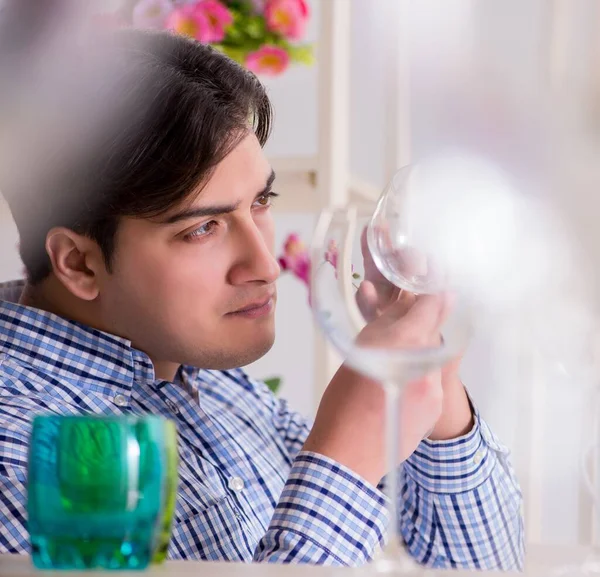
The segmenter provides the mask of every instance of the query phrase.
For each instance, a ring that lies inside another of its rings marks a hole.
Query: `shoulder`
[[[39,405],[39,400],[48,397],[57,396],[57,392],[61,389],[74,392],[76,388],[76,383],[62,379],[56,375],[43,370],[31,364],[26,363],[4,352],[0,357],[0,405],[11,404],[15,406],[23,404],[34,407]],[[65,402],[67,398],[62,398],[61,403]]]
[[[18,365],[6,358],[0,357],[0,468],[26,468],[30,430],[35,410],[35,402],[26,394],[27,384],[22,378]]]
[[[25,364],[7,354],[0,354],[0,462],[5,465],[26,466],[28,445],[32,422],[36,414],[47,413],[60,414],[66,410],[77,411],[77,394],[68,395],[67,391],[75,391],[75,384],[62,382],[52,375],[44,373],[35,367]]]

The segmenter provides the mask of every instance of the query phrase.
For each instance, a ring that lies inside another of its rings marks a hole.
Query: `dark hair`
[[[212,47],[170,33],[129,30],[111,33],[107,51],[97,50],[75,56],[70,70],[61,63],[59,88],[39,89],[44,96],[41,115],[35,122],[28,117],[26,137],[21,136],[22,123],[13,123],[13,139],[5,145],[5,159],[0,158],[0,189],[8,202],[20,233],[20,250],[30,284],[40,283],[52,270],[45,248],[45,238],[51,227],[64,226],[97,241],[109,268],[119,221],[122,216],[149,217],[157,216],[185,201],[205,183],[218,163],[252,130],[263,146],[270,133],[272,109],[264,88],[254,75]],[[6,106],[3,114],[0,99],[0,127],[11,124]],[[89,56],[102,54],[101,66]],[[7,156],[13,159],[1,166]]]

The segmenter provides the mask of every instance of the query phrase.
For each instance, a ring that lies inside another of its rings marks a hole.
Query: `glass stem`
[[[398,478],[399,446],[399,393],[402,388],[395,383],[384,383],[386,409],[385,422],[386,470],[387,471],[386,484],[389,501],[388,539],[386,550],[388,556],[398,556],[403,549],[399,523],[399,495]]]
[[[401,508],[399,485],[400,423],[399,412],[400,393],[403,389],[403,382],[387,382],[383,384],[385,393],[386,413],[385,417],[386,477],[385,482],[388,499],[388,534],[387,543],[375,561],[376,572],[380,574],[409,575],[420,575],[417,565],[408,552],[401,534],[399,512]]]

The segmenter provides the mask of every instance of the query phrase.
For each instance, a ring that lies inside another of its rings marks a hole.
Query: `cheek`
[[[146,249],[142,246],[133,254],[119,262],[128,292],[140,300],[167,311],[179,312],[186,315],[193,315],[194,311],[202,310],[204,314],[223,298],[223,287],[225,275],[225,259],[214,252],[203,250],[194,244],[172,243],[157,247],[151,247]]]

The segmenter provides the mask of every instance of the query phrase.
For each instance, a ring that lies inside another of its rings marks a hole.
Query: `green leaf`
[[[246,50],[221,44],[216,44],[212,46],[218,50],[222,52],[230,58],[243,65],[245,62]]]
[[[291,59],[295,62],[301,63],[306,65],[310,65],[314,64],[315,60],[314,54],[312,46],[308,45],[290,45],[288,49],[290,54]]]
[[[228,0],[225,2],[230,11],[238,11],[246,13],[251,13],[251,2],[248,0]]]
[[[248,19],[245,23],[245,31],[248,36],[256,40],[265,40],[266,30],[265,20],[259,16],[255,16]]]
[[[272,391],[275,395],[279,389],[281,385],[281,378],[279,377],[271,377],[273,378],[265,379],[264,382],[271,391]]]
[[[245,36],[243,32],[239,27],[239,25],[231,26],[227,28],[225,40],[229,43],[234,44],[243,44],[245,40]]]

